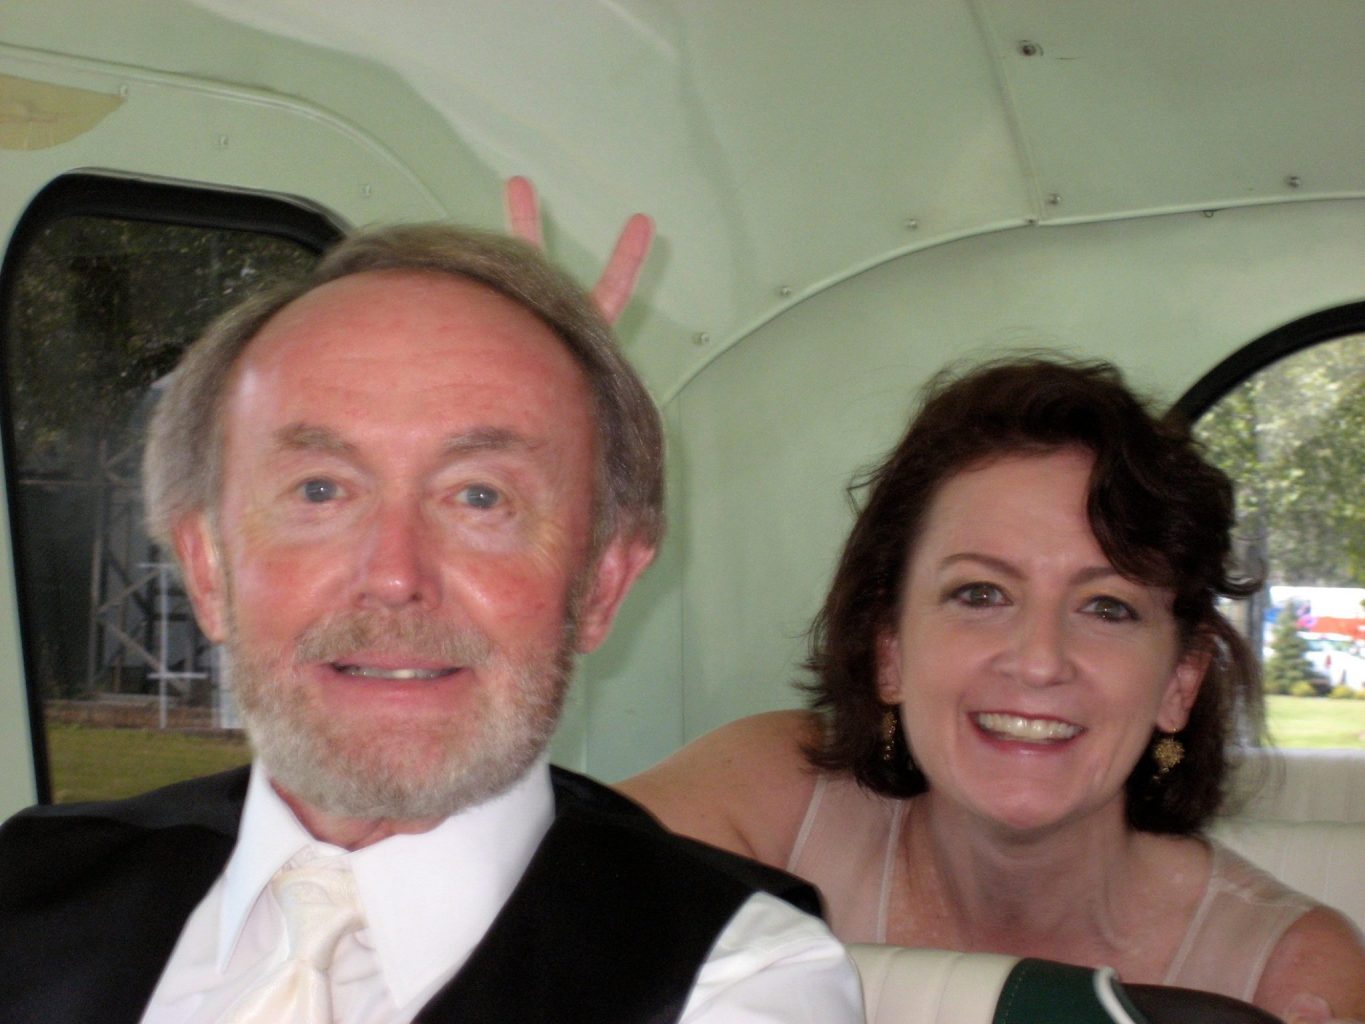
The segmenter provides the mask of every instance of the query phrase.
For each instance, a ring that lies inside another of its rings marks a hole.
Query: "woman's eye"
[[[469,506],[478,509],[490,509],[498,505],[502,500],[502,495],[498,490],[488,485],[480,484],[473,484],[463,487],[459,493],[460,499]]]
[[[340,494],[340,487],[335,481],[324,478],[314,478],[306,481],[300,486],[300,490],[305,500],[311,503],[323,503],[336,499]]]
[[[992,584],[978,582],[965,585],[954,590],[952,596],[959,603],[972,607],[989,607],[1004,603],[1004,596],[1000,589]]]
[[[1138,619],[1137,613],[1129,604],[1116,598],[1102,596],[1091,599],[1087,606],[1087,610],[1101,619],[1107,621],[1129,621]]]

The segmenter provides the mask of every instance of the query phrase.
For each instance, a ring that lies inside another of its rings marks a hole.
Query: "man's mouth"
[[[1082,727],[1052,718],[1039,718],[1003,713],[976,713],[970,717],[981,731],[998,738],[1029,743],[1054,743],[1072,739],[1083,731]]]
[[[433,668],[385,668],[374,666],[344,663],[332,663],[332,667],[342,674],[354,677],[387,680],[408,681],[424,681],[437,679],[452,675],[459,670],[456,666]]]

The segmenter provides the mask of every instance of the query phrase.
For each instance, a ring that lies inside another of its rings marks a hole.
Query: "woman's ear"
[[[1167,733],[1179,732],[1186,724],[1213,657],[1212,638],[1196,639],[1181,656],[1174,668],[1168,681],[1159,706],[1156,719],[1157,727]]]
[[[883,703],[893,705],[901,703],[902,679],[900,643],[898,633],[888,630],[879,634],[876,644],[876,661],[878,694]]]

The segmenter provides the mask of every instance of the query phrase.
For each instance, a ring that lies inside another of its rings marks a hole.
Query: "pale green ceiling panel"
[[[380,140],[319,108],[270,94],[198,82],[154,72],[54,57],[0,46],[0,94],[6,81],[50,84],[118,98],[119,103],[92,127],[59,145],[38,150],[0,149],[0,169],[6,185],[0,195],[0,210],[14,221],[33,193],[62,172],[90,169],[301,197],[351,223],[436,216],[442,212],[438,199]],[[48,113],[36,108],[30,114],[40,122]]]
[[[365,55],[347,54],[272,34],[183,0],[4,0],[0,28],[0,50],[16,57],[26,57],[51,67],[100,69],[117,82],[120,75],[214,95],[241,93],[244,98],[307,112],[366,139],[392,156],[389,168],[416,183],[427,199],[416,210],[384,205],[352,220],[436,215],[452,209],[453,196],[461,193],[460,216],[468,222],[494,226],[500,223],[496,172],[478,162],[437,112],[421,100],[397,71]],[[285,133],[268,141],[281,147],[264,161],[265,169],[290,156],[324,181],[329,175],[363,175],[367,165],[335,155],[325,162],[309,164],[319,155]],[[184,119],[173,114],[164,131],[128,135],[143,150],[139,165],[195,155],[197,132],[185,139],[171,129]],[[350,180],[357,196],[366,183],[374,190],[386,178],[368,175]],[[325,17],[330,7],[314,5],[314,15]],[[212,119],[203,119],[203,130],[217,128]]]
[[[969,4],[958,0],[845,4],[764,0],[670,3],[657,0],[384,4],[333,0],[322,18],[313,0],[198,0],[203,10],[321,49],[401,69],[404,80],[450,127],[477,164],[551,183],[552,250],[583,278],[589,276],[626,211],[645,208],[658,219],[661,240],[640,292],[648,312],[627,325],[631,351],[659,395],[666,397],[731,340],[828,283],[915,245],[1035,216],[995,71]],[[294,75],[289,89],[313,88]],[[331,102],[364,103],[352,94]],[[472,183],[451,185],[463,197]]]
[[[625,212],[644,208],[659,221],[659,242],[623,331],[630,354],[665,401],[732,342],[821,289],[906,251],[1034,220],[1067,221],[1295,198],[1364,194],[1365,7],[1357,0],[861,0],[855,4],[830,0],[415,0],[386,4],[362,0],[193,0],[8,0],[0,35],[8,43],[105,59],[293,99],[353,126],[393,154],[446,214],[481,224],[497,223],[497,181],[510,173],[530,173],[545,186],[551,252],[581,278],[590,279]]]
[[[1299,2],[1148,0],[1134,2],[1058,3],[1053,0],[980,0],[1041,195],[1060,200],[1044,204],[1045,218],[1093,217],[1140,210],[1218,206],[1298,195],[1365,195],[1365,7],[1357,0],[1306,0]]]

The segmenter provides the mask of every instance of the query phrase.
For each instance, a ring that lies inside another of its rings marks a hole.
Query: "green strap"
[[[1096,990],[1096,971],[1091,968],[1027,958],[1019,961],[1007,977],[998,1000],[992,1024],[1114,1024],[1115,1019],[1101,1002]],[[1149,1024],[1146,1018],[1137,1011],[1119,985],[1101,980],[1114,994],[1117,1001],[1135,1024]]]

